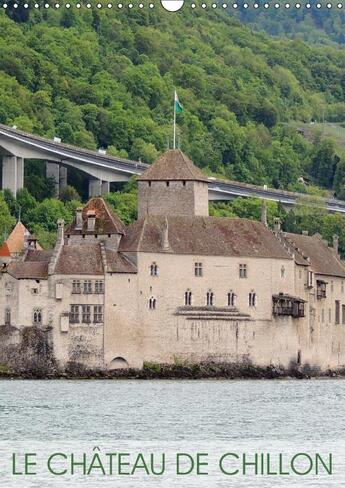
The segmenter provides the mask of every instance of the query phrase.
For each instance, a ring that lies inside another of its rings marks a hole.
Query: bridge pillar
[[[60,172],[60,171],[58,163],[46,162],[46,177],[49,178],[53,178],[55,183],[55,196],[58,197],[59,195]]]
[[[24,159],[20,157],[17,157],[17,183],[16,187],[17,191],[23,188],[24,186]]]
[[[89,197],[96,197],[101,196],[102,192],[102,180],[96,179],[90,179],[89,182]]]
[[[102,181],[101,192],[102,195],[105,195],[109,193],[110,191],[110,182],[106,181]]]
[[[11,191],[15,197],[18,190],[24,187],[24,159],[14,156],[3,156],[2,163],[2,188],[11,190]]]
[[[60,186],[59,191],[61,192],[67,185],[67,168],[63,166],[60,166],[59,171],[59,184]]]

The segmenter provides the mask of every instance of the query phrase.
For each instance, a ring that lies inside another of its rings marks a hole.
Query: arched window
[[[207,293],[206,298],[206,305],[209,306],[213,306],[214,304],[214,294],[210,289]]]
[[[42,323],[42,310],[40,309],[35,309],[33,313],[33,321],[34,325],[38,325]]]
[[[248,302],[250,307],[256,307],[257,303],[257,297],[256,293],[252,290],[249,294],[249,298]]]
[[[236,297],[235,293],[231,290],[228,294],[227,296],[228,302],[228,306],[233,307],[235,307],[236,303]]]
[[[151,310],[155,310],[156,308],[156,299],[153,297],[152,296],[149,300],[149,309]]]
[[[184,298],[185,306],[191,306],[192,304],[192,294],[191,290],[188,289],[185,293]]]
[[[11,325],[11,310],[8,306],[5,310],[5,325]]]
[[[158,276],[158,264],[157,266],[156,262],[153,262],[150,267],[150,275],[153,276]]]

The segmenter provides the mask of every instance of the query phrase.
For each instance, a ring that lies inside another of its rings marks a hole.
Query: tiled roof
[[[14,261],[10,263],[6,269],[9,274],[17,279],[47,279],[48,275],[48,268],[50,259],[52,255],[52,251],[48,251],[32,250],[27,253],[25,257],[25,261]]]
[[[331,276],[345,277],[345,266],[337,257],[332,249],[331,249],[323,242],[321,238],[315,235],[314,236],[286,233],[287,239],[303,252],[303,255],[309,257],[311,266],[314,271],[319,274]]]
[[[201,181],[208,182],[207,178],[181,150],[177,149],[178,150],[168,150],[155,161],[138,179],[141,180],[149,180],[153,181],[156,180],[160,181],[173,180],[184,180]]]
[[[297,248],[295,244],[290,240],[287,237],[284,233],[280,232],[277,236],[277,237],[291,256],[294,258],[296,264],[303,266],[309,266],[310,263],[308,262],[307,257],[306,255],[305,257],[302,250]]]
[[[15,226],[13,230],[5,242],[10,253],[20,253],[24,251],[25,235],[30,236],[30,233],[22,223],[23,222],[18,222]],[[4,245],[0,247],[0,252],[6,252]],[[37,242],[37,249],[42,249]]]
[[[40,262],[20,262],[16,261],[9,264],[7,268],[7,272],[12,276],[17,279],[47,279],[48,275],[48,267],[49,263],[44,261]]]
[[[78,234],[76,235],[85,234],[96,234],[100,235],[115,234],[124,234],[124,225],[120,219],[114,214],[103,198],[97,197],[90,199],[84,208],[82,212],[83,226],[82,230],[76,230],[76,221],[74,220],[72,224],[66,229],[66,234]],[[88,212],[95,212],[96,218],[95,227],[94,231],[91,232],[87,230],[87,218]]]
[[[81,245],[64,245],[60,253],[55,269],[55,274],[64,274],[69,275],[74,274],[91,275],[104,274],[102,259],[101,248],[101,244],[83,244]]]
[[[107,269],[108,271],[114,273],[136,273],[137,269],[134,263],[133,263],[125,256],[121,253],[112,250],[106,249]]]
[[[7,242],[4,242],[0,248],[0,257],[9,257],[11,256],[9,248]]]
[[[177,254],[238,256],[292,259],[277,238],[260,222],[244,219],[195,216],[147,216],[131,225],[126,231],[126,235],[121,240],[119,250],[125,252],[133,252],[137,251],[146,252],[162,252],[162,235],[166,217],[168,222],[168,238],[170,247],[168,252]]]

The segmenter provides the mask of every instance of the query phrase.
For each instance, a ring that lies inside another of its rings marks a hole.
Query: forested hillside
[[[233,179],[299,190],[297,179],[302,173],[314,173],[315,183],[319,183],[317,171],[311,171],[318,150],[283,123],[293,120],[309,121],[320,117],[324,110],[336,114],[338,121],[343,121],[345,110],[345,51],[332,47],[317,47],[298,41],[279,41],[251,31],[222,11],[191,11],[185,8],[182,13],[170,14],[158,8],[138,11],[43,9],[24,12],[27,17],[24,23],[19,11],[0,12],[0,121],[43,135],[61,137],[63,141],[91,148],[102,147],[111,152],[150,162],[171,143],[172,94],[175,85],[185,110],[178,118],[181,148],[200,166]],[[336,165],[335,154],[330,154],[331,189]]]
[[[220,9],[213,11],[183,9],[180,13],[170,14],[159,8],[142,10],[48,9],[10,9],[0,11],[0,122],[48,137],[59,136],[66,142],[90,148],[104,148],[109,152],[151,163],[172,141],[172,103],[175,86],[184,109],[178,120],[180,146],[204,171],[237,180],[318,194],[326,190],[345,198],[345,159],[332,138],[316,136],[312,142],[298,132],[293,121],[308,123],[314,119],[321,120],[326,115],[339,124],[345,123],[345,51],[335,45],[319,46],[299,41],[279,40],[253,31]],[[61,202],[52,198],[52,183],[45,179],[43,166],[35,162],[26,163],[26,190],[20,191],[16,202],[8,191],[0,195],[0,236],[4,237],[20,212],[24,223],[37,234],[42,244],[51,247],[55,238],[55,221],[59,216],[69,222],[80,198],[73,188],[68,187]],[[285,227],[291,230],[316,229],[328,238],[334,230],[341,227],[341,246],[345,251],[345,230],[342,217],[325,215],[316,208],[308,213],[302,207],[293,214],[286,214],[276,206],[271,212],[282,217]],[[110,194],[108,200],[126,223],[136,217],[136,195],[133,181],[123,192]],[[258,218],[259,201],[246,203],[212,206],[211,213]],[[72,184],[83,194],[78,175],[70,172]],[[300,176],[307,176],[311,183],[308,188],[299,183]]]
[[[265,9],[261,7],[260,9],[242,9],[238,11],[229,11],[243,22],[252,26],[256,29],[263,31],[273,36],[284,37],[292,39],[302,39],[314,43],[320,43],[327,44],[336,43],[345,44],[345,22],[344,5],[339,2],[342,7],[338,9],[338,3],[334,2],[331,9],[327,8],[327,2],[321,3],[322,8],[317,8],[318,0],[314,0],[309,2],[311,6],[309,9],[305,7],[306,3],[301,3],[300,9],[295,8],[295,3],[291,4],[290,10],[285,8],[283,2],[278,10],[271,5],[270,9]]]

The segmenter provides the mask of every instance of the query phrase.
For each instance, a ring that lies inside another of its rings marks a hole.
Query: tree
[[[66,208],[62,202],[55,199],[46,199],[40,203],[33,209],[27,214],[31,224],[40,225],[45,231],[52,232],[56,231],[57,221],[59,219],[63,219],[67,223],[71,222],[73,216],[71,211]]]
[[[0,192],[0,242],[3,242],[4,238],[5,240],[12,228],[15,224],[16,220],[13,216],[12,218],[10,211],[6,202],[4,196],[3,192]]]
[[[81,199],[78,193],[74,187],[69,185],[67,185],[60,193],[60,200],[65,203],[67,202],[74,201],[72,200],[80,201]]]
[[[336,152],[335,140],[328,138],[325,139],[321,140],[320,144],[315,153],[312,159],[312,165],[311,170],[312,174],[316,179],[319,184],[328,188],[332,188],[336,168],[338,163],[340,159]]]

